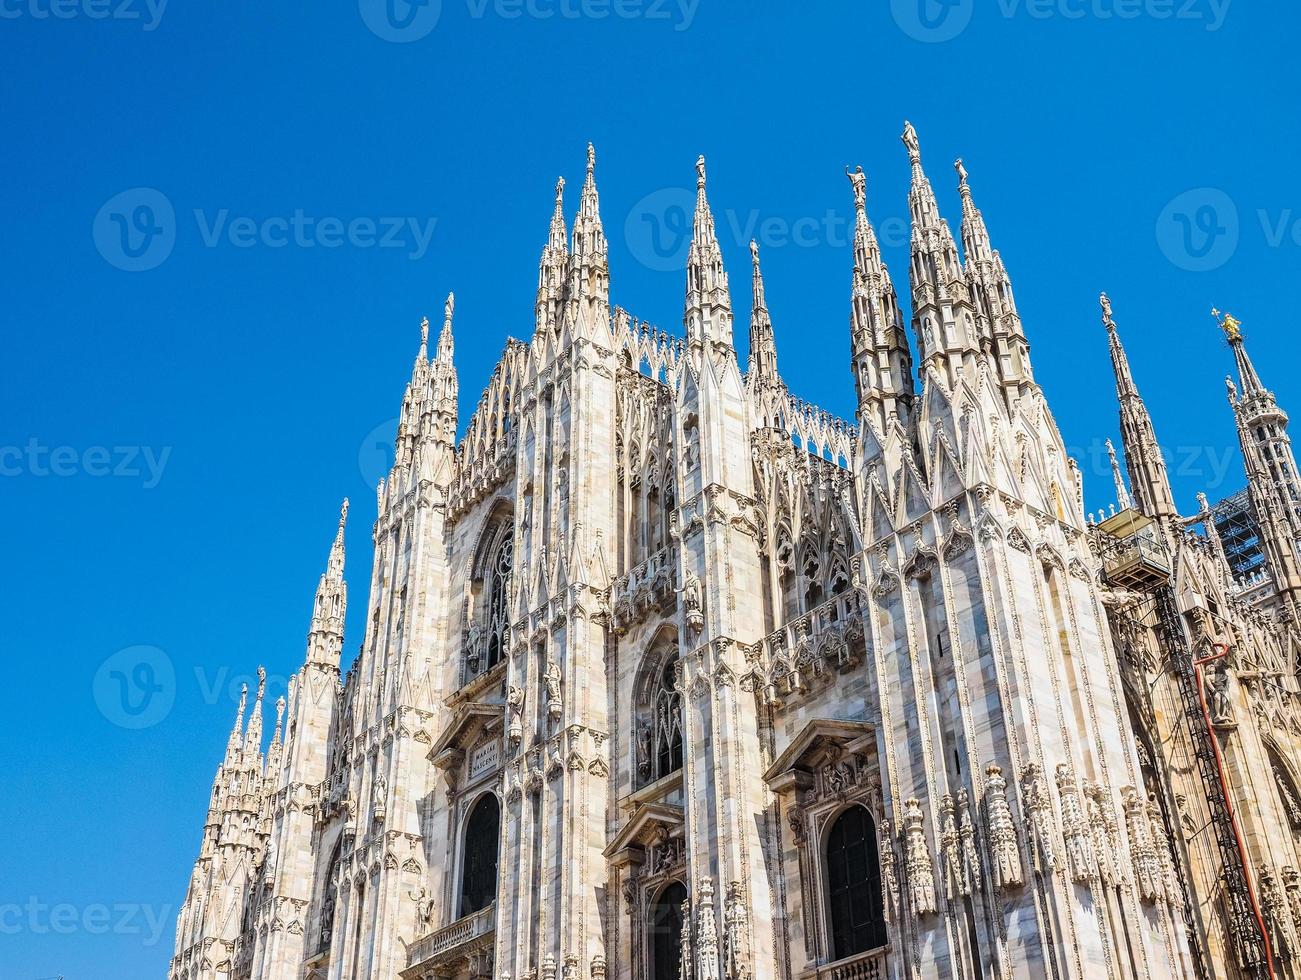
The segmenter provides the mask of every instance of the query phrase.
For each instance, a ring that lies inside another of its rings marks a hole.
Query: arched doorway
[[[874,822],[865,807],[856,805],[848,808],[837,818],[828,835],[826,846],[826,863],[831,947],[836,961],[885,945],[886,935],[878,851]]]
[[[652,980],[679,980],[683,923],[683,906],[687,899],[686,887],[680,882],[674,881],[661,890],[650,910],[650,934],[649,939],[651,966],[649,975]]]
[[[496,897],[500,811],[496,795],[486,792],[474,805],[467,822],[463,848],[461,897],[459,915],[462,917],[485,908],[494,902]]]

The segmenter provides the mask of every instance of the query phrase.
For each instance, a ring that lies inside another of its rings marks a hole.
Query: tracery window
[[[680,881],[673,881],[660,892],[650,911],[649,942],[651,964],[650,977],[654,980],[679,980],[681,961],[681,947],[683,927],[683,908],[687,898],[686,888]]]
[[[485,536],[485,544],[476,563],[474,596],[467,614],[469,619],[465,636],[465,683],[489,671],[503,660],[508,649],[510,620],[510,586],[515,561],[513,521],[508,516],[498,520]]]
[[[497,889],[498,851],[500,811],[496,795],[486,792],[474,805],[467,822],[463,845],[461,894],[459,916],[463,917],[485,908],[495,902]]]
[[[508,640],[509,617],[508,610],[508,594],[514,562],[514,535],[508,532],[503,534],[493,563],[489,571],[486,661],[482,669],[490,669],[500,661],[504,653]]]
[[[332,943],[334,922],[337,900],[338,880],[342,854],[342,838],[336,845],[327,868],[319,922],[317,952],[323,952],[329,949]]]
[[[637,754],[638,775],[643,786],[652,783],[682,769],[683,764],[683,742],[682,697],[676,686],[679,660],[675,649],[659,670],[650,691],[647,701],[648,710],[639,723]]]
[[[874,822],[866,808],[855,804],[845,810],[837,819],[829,832],[826,845],[827,898],[833,958],[840,960],[884,945],[886,941],[885,920],[879,859]]]

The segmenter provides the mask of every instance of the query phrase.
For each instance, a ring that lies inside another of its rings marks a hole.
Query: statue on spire
[[[593,177],[595,167],[596,157],[594,146],[590,141],[587,147],[587,156],[586,173],[589,178]]]
[[[1115,325],[1112,314],[1112,304],[1107,294],[1104,292],[1100,294],[1100,304],[1102,311],[1102,317],[1104,325],[1109,328],[1114,328]]]
[[[749,247],[752,258],[752,262],[756,270],[759,268],[759,247],[756,240],[752,239],[749,244]]]
[[[861,166],[859,166],[852,173],[847,166],[845,172],[852,185],[856,209],[864,211],[866,204],[866,177]]]
[[[1231,314],[1223,313],[1214,307],[1211,312],[1225,334],[1228,341],[1232,344],[1242,340],[1241,322]]]
[[[916,131],[911,122],[905,120],[905,126],[902,139],[908,151],[910,159],[913,163],[919,163],[921,158],[919,142]]]
[[[698,188],[704,188],[706,183],[706,167],[704,154],[698,157],[696,164],[697,178]]]
[[[955,162],[955,170],[959,178],[960,187],[966,187],[968,180],[968,173],[963,162],[962,158],[958,158]]]

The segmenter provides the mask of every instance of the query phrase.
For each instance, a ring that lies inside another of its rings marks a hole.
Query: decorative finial
[[[1229,343],[1237,343],[1242,340],[1241,327],[1241,321],[1229,314],[1213,308],[1211,312],[1224,332]]]
[[[845,172],[852,185],[856,209],[861,211],[865,209],[866,192],[865,188],[866,182],[866,177],[861,166],[858,166],[852,173],[847,166]]]
[[[910,159],[914,164],[920,163],[920,150],[919,143],[916,131],[911,122],[905,120],[905,126],[902,139],[908,151]]]
[[[699,189],[703,189],[706,184],[706,167],[704,155],[700,155],[696,163],[697,179],[697,185]]]
[[[1112,315],[1112,304],[1107,294],[1104,292],[1100,294],[1100,304],[1102,312],[1102,319],[1105,326],[1109,329],[1113,329],[1115,325]]]
[[[589,141],[587,149],[587,157],[586,172],[589,179],[593,177],[596,159],[595,149],[593,144]]]

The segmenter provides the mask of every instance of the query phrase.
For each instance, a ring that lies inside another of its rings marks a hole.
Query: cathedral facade
[[[909,332],[869,217],[863,171],[849,173],[856,212],[850,296],[850,353],[859,410],[850,423],[792,395],[782,380],[757,248],[753,244],[749,360],[737,360],[732,297],[699,160],[682,336],[671,336],[614,307],[591,148],[571,232],[560,182],[541,260],[532,340],[510,340],[459,442],[452,297],[432,353],[427,320],[402,406],[393,468],[379,488],[365,634],[353,666],[342,675],[345,505],[315,598],[305,656],[263,749],[263,685],[241,706],[214,783],[200,850],[178,920],[171,980],[893,980],[928,977],[1183,978],[1301,976],[1301,716],[1297,680],[1297,478],[1283,414],[1250,366],[1236,320],[1223,319],[1240,368],[1232,403],[1273,579],[1271,602],[1247,602],[1230,574],[1208,511],[1181,517],[1107,300],[1103,320],[1116,371],[1127,477],[1116,462],[1117,510],[1096,520],[1085,513],[1081,480],[1035,378],[1010,279],[958,163],[962,250],[942,217],[911,125],[903,136],[912,170]]]

